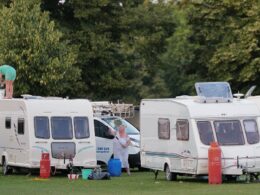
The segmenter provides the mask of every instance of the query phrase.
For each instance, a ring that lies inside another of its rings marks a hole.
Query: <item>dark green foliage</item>
[[[0,26],[1,30],[0,37],[0,63],[13,65],[17,71],[17,77],[15,83],[15,95],[18,96],[21,94],[27,93],[39,95],[63,95],[76,89],[78,85],[74,86],[70,85],[71,81],[75,85],[77,81],[80,70],[73,66],[76,58],[75,48],[68,47],[67,41],[61,41],[62,33],[55,29],[54,22],[50,21],[47,12],[41,12],[39,2],[36,0],[27,1],[17,0],[10,4],[10,8],[5,7],[0,10]]]
[[[225,1],[216,1],[207,0],[203,1],[196,1],[182,5],[179,13],[184,13],[183,17],[179,17],[181,20],[177,31],[169,41],[169,45],[167,53],[162,57],[166,64],[166,68],[173,67],[169,77],[169,81],[179,81],[180,87],[173,85],[171,89],[178,89],[177,94],[180,92],[190,94],[193,90],[190,86],[197,81],[227,81],[231,83],[234,92],[240,91],[245,92],[252,85],[260,83],[259,76],[260,68],[259,57],[259,32],[260,26],[259,19],[260,15],[259,8],[260,5],[258,0],[240,1],[227,0]],[[258,94],[260,91],[258,87]]]
[[[168,96],[168,91],[163,78],[163,71],[160,64],[159,55],[165,51],[166,47],[166,38],[171,36],[174,31],[175,25],[172,6],[163,4],[153,4],[142,1],[123,1],[107,0],[99,1],[91,0],[87,1],[81,0],[75,0],[73,1],[67,0],[63,6],[63,19],[56,17],[54,13],[50,14],[63,26],[63,30],[67,35],[66,37],[73,43],[80,46],[77,62],[82,71],[81,77],[86,86],[83,90],[87,97],[93,99],[126,100],[134,102],[146,97],[153,97]]]
[[[117,100],[130,101],[138,104],[141,98],[173,97],[177,95],[188,94],[194,94],[194,83],[200,81],[226,81],[230,82],[234,92],[238,91],[245,93],[251,85],[259,85],[260,61],[259,42],[260,36],[260,4],[258,0],[192,1],[161,1],[156,4],[148,0],[66,0],[64,4],[57,0],[38,0],[18,1],[0,0],[1,11],[0,28],[0,63],[5,63],[13,65],[17,68],[18,75],[15,87],[16,97],[22,93],[30,93],[40,95],[57,95],[75,97],[86,97],[93,100]],[[255,94],[260,94],[260,87],[258,86]]]

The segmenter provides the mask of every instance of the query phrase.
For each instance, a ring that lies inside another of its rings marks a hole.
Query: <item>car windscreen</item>
[[[110,117],[108,118],[101,118],[105,121],[114,129],[117,130],[116,126],[114,122],[116,120],[121,120],[122,124],[126,126],[126,133],[129,135],[138,135],[139,133],[139,131],[130,123],[124,119],[115,117]]]

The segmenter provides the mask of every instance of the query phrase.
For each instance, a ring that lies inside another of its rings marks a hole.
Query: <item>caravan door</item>
[[[19,117],[15,117],[13,123],[13,128],[16,142],[18,150],[12,160],[13,162],[17,162],[18,164],[22,165],[26,164],[29,165],[29,143],[28,128],[25,122],[25,120],[23,116],[17,116]]]

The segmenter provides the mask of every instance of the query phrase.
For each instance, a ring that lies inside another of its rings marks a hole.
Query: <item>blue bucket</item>
[[[83,179],[87,180],[92,171],[91,169],[82,169],[82,179]]]
[[[110,159],[108,162],[108,171],[111,177],[112,176],[121,176],[121,169],[122,169],[121,167],[121,163],[120,159]]]

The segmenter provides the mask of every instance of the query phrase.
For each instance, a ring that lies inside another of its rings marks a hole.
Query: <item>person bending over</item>
[[[1,66],[0,67],[0,80],[1,84],[5,84],[6,86],[5,98],[7,99],[11,99],[13,96],[13,84],[16,77],[16,70],[11,66],[7,65],[3,65]],[[3,80],[3,76],[5,77],[4,82]]]

